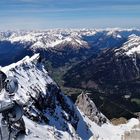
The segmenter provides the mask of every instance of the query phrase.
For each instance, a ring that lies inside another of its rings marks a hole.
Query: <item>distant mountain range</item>
[[[32,55],[36,52],[40,52],[44,58],[45,57],[48,61],[49,59],[54,67],[64,66],[67,62],[69,63],[72,61],[80,61],[85,59],[94,54],[94,55],[102,49],[105,48],[110,48],[119,47],[126,41],[127,41],[129,35],[133,34],[140,35],[140,30],[126,29],[120,29],[92,30],[88,29],[78,30],[71,30],[73,29],[65,30],[61,30],[57,29],[59,30],[37,31],[14,31],[0,32],[0,55],[2,56],[0,59],[0,65],[6,65],[19,60],[25,56],[28,55]]]

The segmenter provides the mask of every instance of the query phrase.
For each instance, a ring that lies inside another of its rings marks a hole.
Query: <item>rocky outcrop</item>
[[[98,124],[99,125],[101,125],[107,122],[107,118],[99,111],[93,101],[89,98],[87,94],[81,93],[83,94],[81,94],[77,97],[76,104],[81,111],[91,120]]]
[[[0,93],[1,91],[4,87],[4,82],[7,76],[1,71],[0,72]]]

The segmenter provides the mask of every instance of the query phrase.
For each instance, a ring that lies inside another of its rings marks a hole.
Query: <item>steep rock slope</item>
[[[91,140],[126,140],[126,139],[137,140],[139,139],[139,135],[140,129],[139,130],[140,121],[136,119],[133,119],[129,120],[127,124],[117,125],[119,126],[113,126],[101,112],[97,109],[95,104],[93,102],[88,96],[87,94],[83,94],[82,92],[82,94],[78,96],[76,103],[76,104],[80,110],[82,116],[84,121],[87,122],[87,127],[89,127],[92,132],[93,130],[94,134],[90,139]],[[84,135],[86,134],[80,129],[81,130],[77,129],[82,132],[83,136]],[[86,108],[87,106],[87,110]],[[99,113],[96,113],[97,112]]]
[[[24,109],[25,121],[26,128],[29,129],[30,133],[29,134],[29,138],[27,135],[27,139],[30,139],[32,136],[35,140],[37,138],[36,137],[43,140],[48,139],[54,138],[55,139],[68,139],[70,136],[70,139],[78,137],[75,132],[77,125],[79,119],[78,118],[76,114],[76,110],[73,109],[74,107],[73,103],[65,96],[63,94],[59,88],[56,84],[49,76],[42,65],[43,64],[37,63],[39,56],[38,54],[30,58],[26,57],[22,60],[18,62],[2,68],[2,71],[7,72],[5,73],[9,76],[13,76],[17,78],[19,83],[19,88],[18,92],[15,97],[18,100],[22,101],[25,107]],[[0,98],[1,100],[3,99],[3,95],[2,93]],[[56,132],[56,137],[52,135],[55,135]]]
[[[106,91],[111,93],[121,91],[122,89],[122,94],[124,94],[127,89],[131,91],[136,91],[137,89],[137,93],[139,91],[138,84],[136,81],[139,80],[140,76],[140,51],[139,47],[140,37],[135,35],[131,35],[128,39],[128,41],[123,44],[121,48],[117,49],[113,48],[114,49],[109,49],[100,53],[96,59],[93,58],[95,57],[90,57],[90,58],[80,63],[76,66],[69,70],[65,76],[66,84],[66,85],[85,88],[90,89],[96,89]],[[126,86],[129,85],[131,86]]]
[[[89,98],[87,94],[81,93],[83,94],[81,94],[77,97],[76,104],[81,111],[91,120],[101,126],[103,124],[107,122],[107,118],[99,111],[93,101]]]

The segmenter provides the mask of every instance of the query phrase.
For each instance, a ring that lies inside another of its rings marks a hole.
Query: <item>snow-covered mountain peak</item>
[[[131,34],[128,38],[128,40],[139,37],[140,36],[138,36],[135,34]]]
[[[115,38],[122,38],[122,37],[119,32],[118,30],[109,30],[107,33],[108,36],[111,36]]]
[[[27,42],[33,42],[37,40],[36,36],[35,35],[30,33],[31,34],[27,34],[18,36],[14,34],[11,36],[10,36],[9,40],[12,42],[22,42],[20,43]]]
[[[39,58],[39,54],[36,54],[31,57],[27,56],[25,57],[21,60],[16,63],[14,63],[8,66],[3,67],[2,70],[4,72],[6,72],[17,67],[22,67],[23,64],[30,65],[34,62],[34,63],[37,62]]]
[[[70,44],[70,42],[72,47],[72,45],[79,46],[77,47],[83,46],[87,47],[89,44],[93,45],[90,43],[96,44],[96,39],[98,40],[99,38],[99,42],[108,38],[112,38],[117,41],[122,40],[125,38],[128,38],[128,36],[134,33],[138,35],[140,35],[140,31],[139,30],[115,29],[104,29],[106,30],[100,29],[82,29],[76,30],[72,29],[68,29],[62,30],[59,29],[55,30],[37,31],[14,31],[0,32],[0,40],[3,41],[9,41],[12,43],[20,43],[25,45],[23,46],[30,44],[30,48],[33,50],[40,49],[46,49],[61,45],[61,43],[63,44],[67,42],[67,44]]]
[[[21,60],[16,63],[14,63],[8,66],[1,68],[1,72],[2,70],[8,76],[13,76],[17,78],[18,80],[19,86],[20,84],[17,96],[20,98],[21,97],[23,102],[26,103],[28,101],[29,97],[29,95],[27,94],[31,93],[35,95],[38,90],[39,93],[39,91],[45,94],[46,90],[46,85],[54,81],[49,77],[47,72],[44,68],[42,64],[38,65],[39,54],[36,54],[31,57],[27,56],[25,57]],[[36,92],[33,92],[33,88],[37,89],[36,90]]]
[[[138,36],[134,34],[133,34],[131,35],[130,35],[127,42],[125,42],[121,48],[115,50],[116,54],[120,54],[121,52],[122,56],[124,54],[129,56],[135,54],[135,53],[139,54],[140,52],[140,36]]]
[[[71,47],[76,49],[84,47],[88,47],[88,43],[85,41],[84,41],[78,37],[69,36],[71,37],[67,37],[57,44],[56,46],[61,46],[65,45],[63,46],[71,45]]]
[[[63,32],[61,33],[57,33],[57,32],[53,34],[54,31],[50,32],[45,32],[45,31],[43,32],[31,32],[27,33],[29,32],[20,35],[15,33],[11,34],[12,35],[8,37],[10,38],[5,38],[5,40],[7,40],[11,42],[12,43],[18,43],[16,42],[24,44],[29,43],[31,44],[31,49],[33,50],[37,50],[35,49],[41,48],[45,49],[50,48],[61,45],[66,44],[70,44],[76,46],[84,46],[86,44],[87,47],[87,43],[79,38],[78,35],[79,37],[78,33],[76,34],[72,33],[68,35],[63,34]]]

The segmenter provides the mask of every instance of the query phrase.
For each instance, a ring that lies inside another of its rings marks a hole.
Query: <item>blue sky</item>
[[[0,29],[4,30],[11,29],[37,29],[60,28],[105,28],[109,27],[114,28],[112,27],[131,28],[139,28],[140,26],[140,0],[0,0]]]

